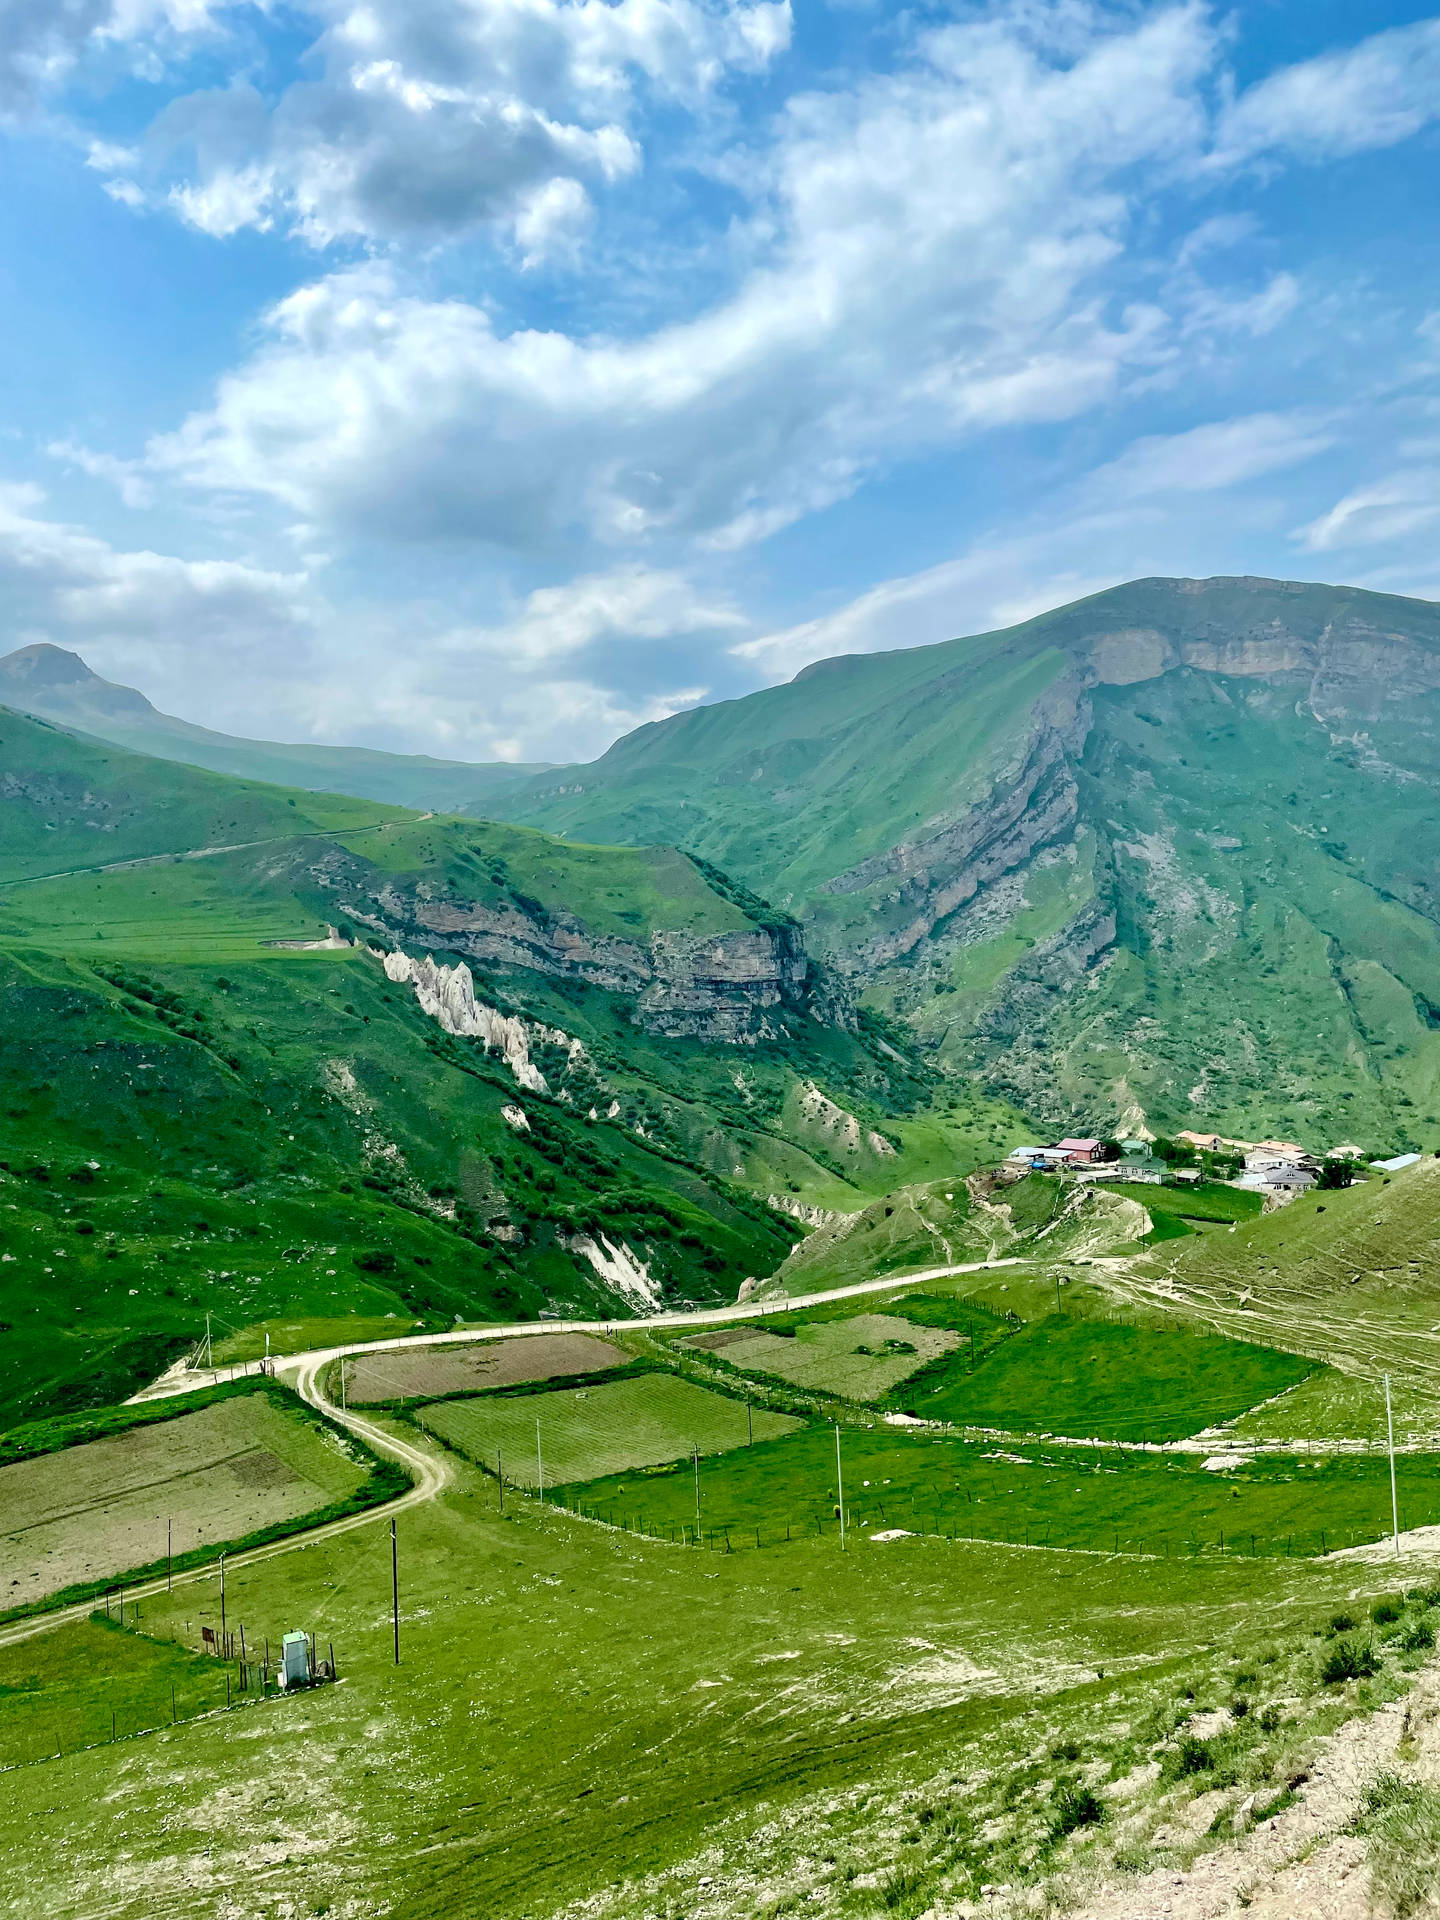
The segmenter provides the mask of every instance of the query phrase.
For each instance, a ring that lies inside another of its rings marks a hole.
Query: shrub
[[[1417,1652],[1427,1650],[1434,1647],[1436,1640],[1435,1628],[1429,1620],[1422,1617],[1409,1625],[1400,1637],[1400,1645],[1406,1652]]]
[[[1402,1610],[1401,1605],[1396,1601],[1389,1599],[1382,1599],[1374,1604],[1371,1610],[1372,1620],[1378,1625],[1389,1624],[1399,1620]]]
[[[911,1900],[920,1891],[922,1876],[916,1869],[905,1868],[893,1871],[880,1886],[879,1891],[884,1907],[892,1910]]]
[[[1354,1617],[1347,1612],[1341,1611],[1333,1615],[1329,1623],[1329,1633],[1333,1635],[1350,1631],[1354,1629],[1358,1623]]]
[[[1176,1769],[1181,1777],[1212,1771],[1215,1765],[1214,1753],[1207,1742],[1195,1736],[1185,1735],[1180,1741],[1176,1750]]]
[[[1383,1773],[1365,1790],[1355,1825],[1367,1838],[1373,1889],[1399,1920],[1430,1909],[1440,1872],[1440,1791],[1418,1782],[1406,1782],[1393,1773]]]
[[[1320,1677],[1324,1685],[1338,1685],[1353,1679],[1371,1677],[1379,1671],[1381,1662],[1373,1646],[1368,1642],[1341,1641],[1336,1644],[1323,1663]]]
[[[1081,1829],[1103,1824],[1107,1814],[1105,1803],[1087,1786],[1071,1784],[1057,1787],[1052,1797],[1054,1835],[1061,1837]]]
[[[387,1249],[370,1248],[362,1250],[354,1255],[353,1262],[356,1268],[362,1271],[377,1274],[393,1274],[397,1269],[397,1260],[395,1254]]]

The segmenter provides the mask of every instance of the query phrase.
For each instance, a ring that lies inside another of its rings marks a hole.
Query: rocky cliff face
[[[309,882],[326,897],[330,919],[346,919],[367,930],[382,946],[414,956],[438,951],[466,956],[489,970],[522,970],[583,981],[632,999],[635,1023],[656,1035],[744,1045],[779,1036],[782,1013],[809,1013],[810,967],[799,929],[791,925],[755,926],[710,936],[660,929],[643,942],[598,935],[573,916],[506,903],[494,905],[466,899],[422,880],[410,881],[379,873],[350,850],[331,846],[313,850],[307,862]],[[473,1005],[449,1009],[457,1018],[483,1019]],[[446,992],[460,993],[452,975]],[[441,991],[432,981],[425,991]]]
[[[900,925],[889,924],[859,945],[835,954],[835,962],[847,973],[866,975],[915,949],[939,923],[971,901],[984,887],[1027,862],[1037,849],[1067,834],[1076,822],[1078,790],[1073,765],[1090,726],[1091,712],[1078,675],[1058,681],[1039,701],[1017,748],[996,771],[983,798],[952,818],[929,823],[920,835],[897,845],[826,883],[825,893],[842,894],[893,886],[890,897],[900,909]]]

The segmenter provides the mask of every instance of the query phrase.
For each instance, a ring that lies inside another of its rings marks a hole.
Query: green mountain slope
[[[246,740],[225,735],[160,712],[139,692],[107,681],[92,672],[77,654],[40,642],[0,657],[0,700],[14,709],[149,755],[247,779],[319,791],[349,794],[416,808],[481,814],[495,809],[503,793],[547,768],[540,764],[456,762],[359,748]]]
[[[534,831],[274,789],[151,760],[0,711],[0,1354],[0,1418],[118,1397],[200,1336],[209,1312],[222,1351],[243,1356],[347,1334],[574,1311],[619,1316],[662,1301],[725,1299],[779,1265],[802,1230],[777,1205],[859,1208],[892,1185],[964,1168],[1014,1142],[1025,1123],[987,1097],[935,1110],[933,1077],[875,1016],[851,1014],[814,975],[788,919],[673,849],[584,847]]]
[[[1247,579],[1137,581],[1007,630],[921,649],[818,663],[786,686],[638,730],[593,765],[536,780],[508,798],[509,815],[561,832],[632,841],[666,838],[705,856],[798,917],[810,948],[849,978],[868,1004],[904,1020],[943,1070],[980,1080],[1048,1125],[1167,1129],[1198,1124],[1257,1137],[1278,1129],[1325,1144],[1417,1144],[1440,1126],[1440,903],[1432,880],[1440,847],[1440,607],[1354,589]]]

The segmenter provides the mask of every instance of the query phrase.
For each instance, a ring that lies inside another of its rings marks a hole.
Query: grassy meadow
[[[757,1444],[798,1427],[798,1419],[759,1408],[660,1371],[586,1388],[527,1395],[487,1395],[482,1398],[440,1401],[417,1412],[418,1423],[493,1472],[499,1451],[506,1481],[528,1488],[537,1487],[542,1461],[546,1487],[688,1458],[694,1448],[704,1457],[749,1444],[752,1433]]]
[[[382,1521],[230,1575],[228,1617],[255,1641],[301,1624],[335,1645],[344,1684],[54,1759],[34,1703],[35,1647],[0,1647],[0,1759],[11,1762],[0,1820],[0,1894],[38,1916],[75,1913],[78,1888],[116,1920],[229,1911],[256,1858],[267,1861],[266,1898],[430,1920],[467,1914],[623,1916],[700,1907],[726,1917],[791,1894],[827,1916],[871,1915],[879,1883],[904,1867],[903,1915],[998,1880],[1042,1882],[1105,1833],[1065,1837],[1054,1812],[1065,1779],[1122,1780],[1155,1757],[1171,1770],[1124,1813],[1128,1838],[1221,1781],[1231,1796],[1278,1793],[1316,1732],[1403,1689],[1407,1653],[1387,1642],[1377,1678],[1335,1690],[1321,1681],[1327,1623],[1341,1605],[1390,1588],[1365,1568],[1207,1556],[1140,1561],[915,1538],[841,1552],[833,1530],[770,1553],[701,1552],[620,1533],[510,1494],[500,1515],[493,1483],[462,1463],[449,1490],[399,1522],[402,1665],[392,1663],[389,1533]],[[159,1651],[116,1635],[110,1688],[144,1691],[140,1665],[198,1648],[201,1625],[219,1623],[214,1581],[144,1603],[142,1628]],[[1241,1692],[1255,1705],[1246,1722],[1212,1743],[1206,1777],[1181,1776],[1167,1761],[1190,1714],[1224,1707]],[[114,1793],[124,1793],[125,1846],[114,1847]],[[743,1451],[705,1465],[710,1481],[744,1461]],[[84,1731],[104,1715],[105,1688],[97,1687]],[[357,1844],[368,1830],[387,1835],[383,1849]]]
[[[1109,1448],[997,1445],[876,1428],[843,1430],[840,1441],[847,1524],[857,1535],[896,1528],[955,1541],[997,1541],[1008,1545],[1178,1558],[1206,1555],[1310,1556],[1381,1539],[1391,1527],[1387,1463],[1377,1457],[1266,1455],[1227,1472],[1208,1472],[1196,1455],[1159,1455]],[[735,1546],[778,1546],[800,1537],[838,1534],[835,1430],[814,1427],[701,1465],[701,1530],[718,1539],[728,1528]],[[584,1511],[666,1534],[695,1522],[693,1483],[683,1462],[668,1473],[598,1477],[573,1495]],[[1402,1527],[1440,1522],[1440,1458],[1402,1455],[1398,1473]]]
[[[1052,1314],[999,1345],[972,1373],[954,1359],[940,1377],[904,1399],[909,1411],[955,1424],[1128,1441],[1172,1441],[1230,1419],[1292,1387],[1316,1370],[1316,1363],[1277,1349],[1188,1330]]]

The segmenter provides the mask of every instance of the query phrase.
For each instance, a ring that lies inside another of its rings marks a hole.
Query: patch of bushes
[[[1354,1679],[1373,1677],[1381,1668],[1380,1658],[1371,1642],[1339,1641],[1322,1663],[1320,1677],[1323,1685],[1339,1685]]]
[[[1176,1777],[1187,1777],[1213,1771],[1216,1764],[1215,1754],[1209,1742],[1195,1736],[1185,1735],[1179,1741],[1172,1757],[1171,1769]]]
[[[1107,1817],[1107,1806],[1091,1788],[1076,1783],[1058,1786],[1052,1796],[1052,1830],[1056,1837],[1063,1837],[1081,1829],[1102,1825]]]

